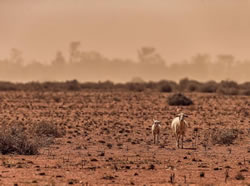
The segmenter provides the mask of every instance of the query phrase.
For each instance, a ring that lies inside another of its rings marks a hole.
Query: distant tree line
[[[207,54],[198,54],[191,59],[175,63],[168,64],[153,47],[144,47],[138,50],[138,60],[135,61],[127,59],[109,59],[97,52],[93,51],[87,51],[81,50],[81,42],[72,42],[69,46],[69,50],[68,54],[63,54],[62,52],[58,51],[49,65],[39,61],[34,61],[28,64],[23,62],[22,52],[17,49],[12,49],[10,56],[6,59],[0,59],[0,80],[4,81],[19,82],[24,82],[37,81],[41,82],[50,81],[63,81],[75,79],[81,82],[91,81],[94,82],[111,80],[114,82],[127,82],[132,80],[147,81],[158,81],[162,79],[167,79],[177,81],[185,77],[203,82],[211,80],[219,81],[224,80],[233,80],[239,82],[244,82],[250,80],[250,75],[249,71],[250,67],[250,61],[238,61],[231,55],[220,55],[213,59]]]
[[[118,83],[114,83],[110,81],[98,82],[87,82],[81,83],[76,80],[67,81],[65,82],[42,82],[44,83],[37,82],[19,83],[15,83],[0,81],[0,91],[37,91],[41,92],[48,91],[80,91],[84,90],[107,91],[131,91],[136,92],[153,91],[166,93],[175,92],[190,92],[213,93],[218,93],[224,95],[243,95],[250,96],[250,82],[247,82],[239,84],[234,81],[222,81],[218,83],[214,81],[210,81],[202,83],[195,80],[189,80],[188,78],[184,78],[178,83],[171,81],[163,80],[156,82],[148,81],[150,82],[136,82]]]

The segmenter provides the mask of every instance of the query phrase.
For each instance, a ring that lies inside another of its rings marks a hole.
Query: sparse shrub
[[[222,81],[219,85],[217,91],[219,93],[226,95],[238,95],[239,93],[239,87],[237,83],[233,81]]]
[[[114,83],[110,81],[106,81],[104,82],[98,82],[98,88],[101,89],[105,89],[109,90],[114,88]]]
[[[176,93],[178,94],[174,94],[168,97],[168,101],[167,99],[169,105],[181,106],[185,106],[192,105],[193,103],[193,101],[187,97],[180,93]]]
[[[184,91],[186,90],[191,92],[198,91],[200,89],[201,83],[195,80],[190,80],[187,78],[183,78],[185,79],[181,79],[179,83],[179,89],[180,91]]]
[[[13,83],[1,81],[0,84],[0,91],[14,91],[18,90],[17,85]]]
[[[53,138],[62,137],[65,133],[65,131],[61,129],[61,130],[54,124],[46,121],[42,121],[38,123],[34,123],[32,127],[33,132],[38,136],[43,137],[55,137]]]
[[[201,84],[200,88],[200,92],[212,93],[216,92],[217,88],[218,88],[218,84],[214,81],[211,81]]]
[[[234,141],[238,136],[239,131],[236,129],[217,129],[219,130],[215,130],[211,135],[211,139],[213,144],[229,145],[233,143]]]
[[[147,82],[145,85],[147,89],[157,89],[157,83],[150,81],[151,82]]]
[[[179,89],[182,91],[186,90],[187,86],[188,86],[189,80],[188,78],[184,78],[180,80],[179,83]]]
[[[81,87],[77,80],[73,80],[71,81],[66,81],[66,84],[67,90],[74,91],[78,91],[82,88]]]
[[[241,90],[241,94],[246,96],[250,96],[250,89],[248,90]]]
[[[240,89],[240,94],[248,96],[250,96],[250,82],[246,82],[244,83],[239,85]]]
[[[238,86],[242,89],[246,89],[250,90],[250,82],[246,82],[241,84]]]
[[[160,89],[161,92],[172,92],[172,87],[168,84],[164,84],[166,85],[162,85]]]
[[[236,180],[245,180],[245,179],[244,175],[240,172],[238,172],[235,177]]]
[[[2,126],[0,129],[0,152],[3,154],[12,154],[29,155],[33,155],[38,154],[38,151],[40,147],[36,140],[36,139],[29,138],[25,131],[24,127],[20,125],[16,124],[15,124],[11,126]]]
[[[145,90],[146,88],[145,83],[127,83],[126,85],[128,90],[136,92],[141,92]]]
[[[24,89],[31,91],[43,91],[44,89],[44,88],[41,83],[37,82],[27,82],[29,83],[25,83],[23,86]]]
[[[61,82],[44,82],[43,84],[42,82],[43,89],[48,91],[52,91],[54,92],[62,90],[66,90],[65,85],[65,83]]]
[[[200,89],[201,83],[200,83],[197,81],[193,80],[189,80],[189,81],[187,85],[187,90],[191,92],[198,91]]]
[[[158,82],[160,89],[161,92],[172,92],[174,88],[174,85],[176,88],[177,85],[173,83],[175,82],[171,82],[163,80],[159,82]]]
[[[84,82],[86,83],[81,83],[80,86],[81,89],[98,89],[98,87],[97,83],[91,82]]]

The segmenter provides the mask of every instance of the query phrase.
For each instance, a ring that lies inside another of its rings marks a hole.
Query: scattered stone
[[[200,177],[205,177],[205,173],[204,172],[200,172]]]

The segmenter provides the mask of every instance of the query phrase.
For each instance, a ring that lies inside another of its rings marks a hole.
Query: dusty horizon
[[[11,60],[13,48],[17,49],[17,53],[22,59],[22,64],[30,64],[35,61],[44,65],[51,64],[56,57],[57,52],[61,51],[67,63],[70,57],[70,49],[69,44],[73,41],[81,42],[79,59],[83,63],[89,62],[89,57],[94,55],[94,67],[82,64],[82,68],[104,68],[99,66],[97,60],[115,62],[128,61],[126,68],[130,69],[131,61],[139,62],[138,51],[143,47],[154,47],[158,56],[157,61],[168,65],[172,65],[187,61],[192,61],[197,54],[210,54],[210,61],[216,61],[218,55],[234,56],[224,63],[236,63],[241,62],[246,63],[229,74],[229,65],[225,64],[220,67],[226,67],[222,73],[218,71],[219,76],[212,76],[208,73],[207,78],[203,77],[201,68],[208,68],[202,65],[204,61],[196,60],[195,71],[191,67],[189,77],[219,80],[224,79],[231,79],[239,81],[248,81],[249,77],[245,71],[248,66],[247,62],[250,58],[249,50],[250,46],[249,38],[250,28],[250,0],[236,0],[192,0],[188,1],[174,0],[157,0],[153,1],[141,0],[130,1],[114,0],[103,1],[93,0],[77,0],[73,2],[69,0],[34,0],[0,0],[0,19],[1,27],[0,38],[1,42],[0,49],[0,59],[3,73],[0,78],[3,80],[8,79],[22,79],[24,73],[30,73],[28,80],[33,77],[32,71],[40,69],[39,65],[31,65],[24,71],[15,69],[11,71],[12,76],[7,75],[6,67],[3,61]],[[115,63],[110,69],[106,69],[106,74],[102,72],[103,76],[91,77],[95,80],[102,80],[127,81],[131,79],[137,74],[142,74],[144,80],[148,80],[153,76],[152,80],[171,77],[176,81],[177,75],[166,76],[167,69],[163,73],[161,68],[156,67],[152,76],[151,67],[131,67],[133,72],[129,77],[125,76],[119,77],[110,75],[114,71],[120,70]],[[43,77],[43,72],[35,79],[56,79],[63,80],[69,76],[54,68],[48,70],[51,78]],[[77,73],[83,73],[77,71],[79,67],[72,67],[73,71],[67,72],[73,75],[69,78],[78,77]],[[95,51],[101,54],[101,59],[97,54],[90,51]],[[53,75],[60,73],[61,79]],[[238,78],[238,73],[245,74]],[[16,71],[20,73],[20,77],[16,75]],[[86,80],[81,75],[80,80]],[[204,69],[210,72],[211,69]]]
[[[129,58],[133,60],[137,58],[137,50],[142,47],[147,46],[155,47],[163,57],[167,63],[171,63],[187,59],[199,53],[207,53],[215,56],[219,54],[230,54],[241,60],[250,59],[248,50],[250,47],[249,39],[250,25],[250,0],[244,0],[237,1],[231,0],[220,0],[210,1],[204,0],[178,1],[164,1],[160,0],[152,1],[147,1],[137,0],[132,2],[119,0],[100,1],[94,0],[77,0],[73,2],[68,0],[56,0],[52,1],[44,0],[14,0],[10,1],[4,0],[0,0],[0,12],[1,32],[0,36],[1,44],[0,46],[1,54],[0,58],[8,58],[11,48],[16,48],[22,51],[25,61],[39,60],[43,62],[47,62],[53,58],[57,50],[68,53],[68,44],[72,41],[81,41],[83,50],[92,50],[97,51],[109,58]]]

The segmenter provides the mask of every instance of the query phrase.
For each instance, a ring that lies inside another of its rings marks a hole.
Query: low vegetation
[[[34,155],[39,154],[39,149],[52,143],[53,143],[54,138],[63,136],[66,133],[62,130],[60,130],[53,124],[52,124],[45,122],[36,123],[32,124],[30,128],[26,128],[23,123],[19,122],[15,122],[7,125],[8,124],[3,124],[0,128],[0,153],[3,154],[9,154],[30,155]]]
[[[234,141],[238,136],[239,131],[236,129],[219,129],[215,130],[212,134],[211,132],[211,139],[213,144],[228,145],[233,144]]]
[[[145,81],[139,82],[115,83],[110,81],[98,82],[89,82],[81,83],[76,80],[74,80],[63,82],[45,82],[41,83],[39,82],[19,83],[15,83],[0,81],[0,91],[77,91],[89,89],[94,90],[126,90],[136,92],[142,92],[148,90],[159,91],[164,93],[177,92],[192,92],[213,93],[217,93],[225,95],[243,95],[250,96],[250,82],[246,82],[241,84],[233,81],[222,81],[218,83],[214,81],[209,81],[204,83],[193,80],[189,80],[188,78],[184,78],[178,83],[171,81],[164,80],[157,82],[143,82]]]
[[[192,105],[193,103],[193,101],[191,99],[180,93],[176,93],[178,94],[174,94],[168,97],[167,101],[169,105],[176,106],[185,106]]]
[[[35,134],[40,137],[54,137],[52,138],[62,137],[65,133],[65,131],[61,129],[58,128],[55,124],[45,121],[41,121],[41,122],[33,124],[32,129]]]
[[[3,154],[10,154],[29,155],[33,155],[38,154],[39,146],[39,145],[35,139],[31,139],[27,134],[25,130],[21,125],[15,124],[16,125],[8,126],[2,126],[0,129],[0,152]]]

